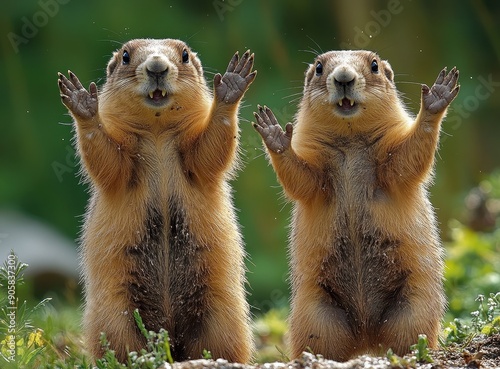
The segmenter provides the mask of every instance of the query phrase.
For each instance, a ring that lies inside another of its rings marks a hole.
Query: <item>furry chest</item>
[[[327,167],[327,171],[333,194],[333,198],[337,212],[342,213],[348,213],[350,218],[356,217],[360,217],[359,211],[369,211],[370,202],[377,200],[380,190],[377,179],[378,166],[371,149],[364,146],[353,145],[349,145],[344,147],[338,148],[333,153]]]

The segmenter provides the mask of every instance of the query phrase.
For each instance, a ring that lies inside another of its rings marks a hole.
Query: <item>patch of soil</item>
[[[440,362],[443,368],[500,368],[500,333],[489,337],[483,336],[478,336],[473,339],[465,347],[450,347],[445,350],[437,351],[433,353],[436,363]]]
[[[411,357],[404,357],[398,362],[389,363],[389,359],[366,356],[362,356],[344,363],[340,363],[307,353],[303,353],[302,357],[287,363],[277,362],[254,365],[249,365],[234,363],[229,363],[225,360],[195,360],[171,364],[166,363],[158,369],[377,369],[400,368],[445,369],[467,368],[500,369],[500,333],[489,337],[480,336],[473,338],[465,347],[454,346],[432,352],[433,363],[413,363]]]

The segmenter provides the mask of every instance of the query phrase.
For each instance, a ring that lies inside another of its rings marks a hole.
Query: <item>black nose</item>
[[[334,81],[335,85],[344,87],[348,87],[353,85],[355,81],[355,77],[351,76],[353,75],[345,74],[340,74],[337,76],[335,76]]]
[[[168,67],[164,66],[166,65],[162,63],[150,63],[150,64],[146,66],[146,71],[148,75],[149,76],[155,78],[163,77],[164,76],[168,73]]]

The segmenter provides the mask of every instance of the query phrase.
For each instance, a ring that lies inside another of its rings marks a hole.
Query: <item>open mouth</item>
[[[349,115],[355,112],[356,111],[358,106],[354,100],[346,97],[344,97],[337,102],[336,106],[338,111],[345,115]]]
[[[167,101],[168,99],[168,95],[166,90],[155,89],[157,90],[151,91],[149,92],[147,100],[151,103],[155,105],[161,105]]]

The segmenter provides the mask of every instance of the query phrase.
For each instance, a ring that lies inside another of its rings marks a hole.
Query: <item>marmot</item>
[[[361,353],[382,354],[390,347],[401,356],[417,341],[419,334],[426,334],[431,347],[436,347],[440,323],[446,304],[443,289],[443,254],[433,209],[428,199],[427,188],[431,179],[441,123],[447,108],[459,91],[457,70],[442,70],[432,88],[422,85],[422,98],[420,112],[416,118],[410,117],[398,96],[390,65],[376,54],[368,51],[331,51],[318,56],[306,71],[303,95],[293,124],[289,123],[282,130],[270,109],[259,107],[254,126],[263,138],[273,166],[286,194],[294,203],[290,242],[292,296],[289,320],[291,355],[296,358],[304,349],[343,362]]]
[[[91,83],[88,92],[73,73],[69,72],[69,79],[59,73],[58,83],[62,101],[74,118],[77,147],[83,169],[92,188],[81,237],[83,276],[86,299],[84,315],[84,334],[89,351],[94,357],[102,354],[99,339],[103,331],[120,361],[126,361],[127,350],[140,350],[146,342],[134,322],[133,311],[138,309],[148,330],[166,329],[170,336],[173,359],[177,361],[200,357],[206,348],[214,356],[237,362],[248,362],[253,350],[249,313],[244,286],[244,251],[228,183],[234,172],[239,133],[237,116],[240,100],[257,74],[253,69],[254,55],[247,51],[240,59],[237,52],[232,58],[224,75],[214,75],[214,97],[207,86],[199,58],[184,42],[173,39],[136,39],[128,42],[115,52],[107,66],[106,82],[99,92],[95,83]]]

